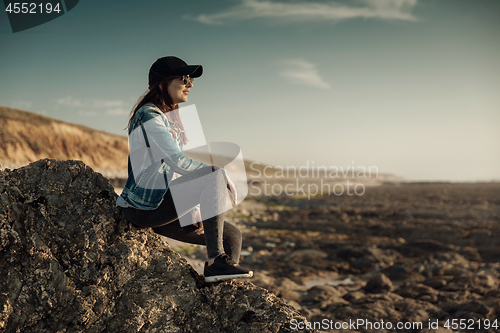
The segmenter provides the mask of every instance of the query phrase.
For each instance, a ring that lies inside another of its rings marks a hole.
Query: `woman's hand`
[[[195,231],[196,234],[200,235],[204,234],[204,229],[202,220],[201,216],[201,212],[198,210],[195,211],[191,213],[191,214],[193,225],[198,228]]]
[[[228,176],[226,175],[227,184],[227,188],[228,188],[232,195],[232,201],[234,205],[236,205],[237,199],[237,193],[236,188],[234,184]]]

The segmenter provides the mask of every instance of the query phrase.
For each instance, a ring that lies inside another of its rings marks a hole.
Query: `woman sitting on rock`
[[[128,124],[129,146],[129,173],[127,182],[116,204],[122,208],[126,218],[135,225],[141,227],[152,227],[157,234],[188,243],[206,245],[208,257],[204,270],[205,281],[210,282],[236,278],[253,277],[253,272],[238,265],[242,241],[240,231],[232,224],[224,220],[227,187],[231,192],[235,204],[237,194],[234,184],[227,176],[225,170],[193,160],[184,155],[182,150],[187,141],[186,134],[179,115],[178,104],[186,101],[194,79],[202,75],[202,66],[190,66],[177,57],[168,56],[158,59],[151,67],[149,73],[149,89],[138,102],[132,113]],[[182,227],[178,219],[186,214],[191,214],[192,225]]]

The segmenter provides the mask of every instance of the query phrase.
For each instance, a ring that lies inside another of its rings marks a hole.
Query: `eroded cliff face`
[[[274,295],[252,284],[234,281],[206,285],[203,280],[182,257],[170,249],[168,245],[149,229],[138,229],[129,224],[115,206],[116,194],[107,180],[80,161],[58,161],[44,159],[19,169],[0,171],[0,331],[6,332],[289,332],[291,319],[306,321],[296,311]]]
[[[0,105],[0,164],[26,164],[44,158],[52,158],[60,160],[74,159],[81,160],[93,168],[112,170],[127,169],[128,141],[126,136],[120,136],[89,128],[81,125],[71,124],[35,113],[11,108]]]

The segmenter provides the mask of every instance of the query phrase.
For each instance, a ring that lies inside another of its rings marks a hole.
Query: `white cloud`
[[[124,101],[120,100],[94,100],[91,104],[95,107],[105,108],[112,107],[119,107],[123,105],[124,103]]]
[[[67,97],[60,98],[56,100],[57,104],[60,105],[72,107],[81,107],[85,105],[79,100],[75,99],[74,98],[70,96],[65,96]]]
[[[124,115],[129,114],[130,110],[126,110],[126,103],[122,100],[109,100],[95,99],[83,101],[76,99],[71,96],[67,96],[56,100],[56,103],[61,106],[72,107],[70,108],[78,109],[78,113],[83,116],[93,116],[99,114],[120,115]]]
[[[110,109],[106,111],[106,114],[115,115],[128,115],[130,112],[130,110],[126,110],[122,108],[113,108],[115,109]]]
[[[211,14],[201,14],[195,17],[183,16],[187,19],[192,19],[201,23],[211,25],[220,25],[232,21],[238,21],[256,19],[260,18],[282,23],[333,21],[358,18],[366,18],[386,20],[396,20],[415,21],[418,19],[411,13],[418,0],[361,0],[355,1],[351,0],[349,4],[334,2],[281,2],[250,0],[242,0],[241,3],[222,12]]]
[[[30,101],[22,100],[14,100],[12,103],[13,107],[16,108],[25,110],[29,110],[33,105],[34,104]]]
[[[331,87],[319,74],[317,69],[315,65],[304,60],[291,60],[285,62],[285,65],[288,66],[288,69],[280,73],[282,76],[288,78],[292,83],[305,85],[317,88],[326,89],[331,89]]]
[[[98,115],[98,112],[96,111],[87,111],[79,110],[78,113],[79,115],[84,116],[94,116]]]

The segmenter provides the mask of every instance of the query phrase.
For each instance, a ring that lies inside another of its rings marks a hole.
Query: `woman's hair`
[[[147,103],[151,103],[158,107],[168,117],[170,121],[174,121],[180,127],[180,135],[184,145],[187,143],[187,137],[184,131],[184,128],[179,114],[178,105],[173,103],[172,99],[168,94],[168,87],[171,82],[178,77],[176,76],[170,76],[161,81],[154,82],[145,93],[141,96],[131,112],[130,118],[126,128],[130,127],[135,116],[138,110]],[[177,133],[173,127],[172,129],[172,135],[175,142],[177,139]]]

